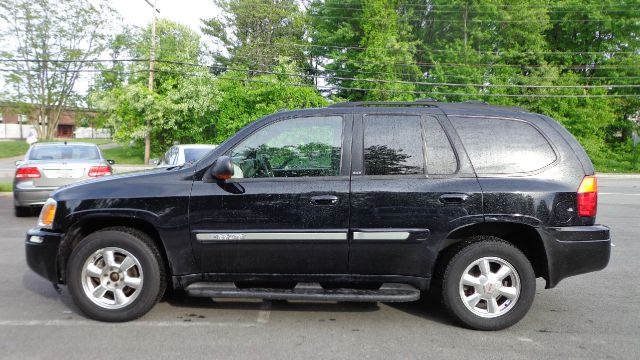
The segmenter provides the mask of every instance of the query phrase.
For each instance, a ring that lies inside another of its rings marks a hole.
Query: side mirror
[[[17,167],[21,165],[22,165],[23,161],[22,160],[19,160],[15,161],[15,166]]]
[[[111,165],[117,164],[116,163],[116,161],[114,160],[107,160],[107,162]]]
[[[234,170],[232,161],[229,156],[220,156],[214,163],[210,168],[209,172],[212,177],[218,180],[226,180],[231,178],[234,174]]]

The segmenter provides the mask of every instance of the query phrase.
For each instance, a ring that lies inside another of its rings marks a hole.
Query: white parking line
[[[271,301],[267,300],[263,300],[263,302],[260,308],[256,322],[260,324],[265,324],[269,322],[271,305]]]
[[[617,195],[634,196],[640,196],[640,193],[613,193],[599,192],[599,195]]]
[[[197,321],[134,321],[122,323],[108,323],[85,320],[0,320],[0,327],[5,326],[23,327],[36,326],[54,326],[58,327],[65,326],[83,326],[136,327],[190,327],[194,326],[207,327],[256,327],[257,323],[219,322]]]

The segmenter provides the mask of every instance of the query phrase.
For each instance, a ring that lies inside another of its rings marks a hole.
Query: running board
[[[384,284],[377,290],[369,290],[345,288],[331,289],[324,289],[320,285],[312,283],[299,283],[294,289],[260,288],[238,288],[232,283],[210,282],[200,282],[189,285],[184,289],[189,296],[200,297],[223,298],[255,298],[271,300],[297,300],[330,301],[377,302],[406,302],[415,301],[420,298],[420,290],[410,285],[390,283]]]

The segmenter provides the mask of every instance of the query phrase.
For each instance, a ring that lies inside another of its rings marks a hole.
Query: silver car
[[[93,144],[65,142],[56,142],[52,143],[37,143],[32,145],[25,156],[24,161],[17,161],[13,184],[14,204],[15,215],[20,217],[29,215],[33,206],[43,205],[52,191],[64,185],[70,184],[78,181],[112,174],[112,165],[114,161],[106,160],[97,146]]]
[[[187,163],[192,163],[197,161],[207,154],[209,152],[217,147],[217,145],[209,144],[185,144],[181,145],[175,145],[170,148],[159,161],[155,160],[158,167],[163,167],[178,166]]]

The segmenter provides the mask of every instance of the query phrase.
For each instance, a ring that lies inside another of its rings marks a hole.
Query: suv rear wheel
[[[441,293],[444,304],[455,319],[468,328],[483,330],[499,330],[512,326],[524,317],[528,311],[533,301],[535,293],[535,276],[532,266],[524,254],[514,246],[497,238],[485,237],[482,241],[474,242],[465,246],[461,246],[454,250],[442,273]]]
[[[78,244],[71,253],[67,266],[67,284],[75,304],[89,317],[97,320],[114,322],[134,320],[148,312],[162,296],[166,287],[166,276],[162,259],[154,243],[145,233],[130,228],[108,228],[89,235]]]

